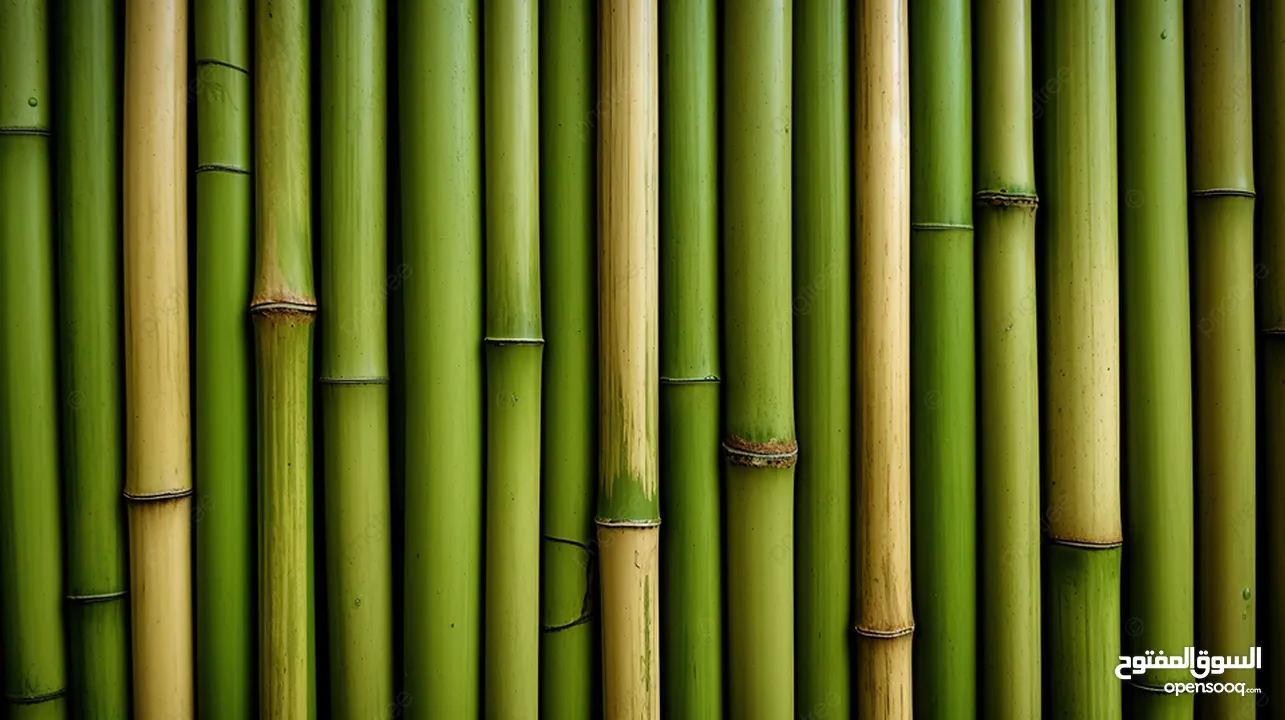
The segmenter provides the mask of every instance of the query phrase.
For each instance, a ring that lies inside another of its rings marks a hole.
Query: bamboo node
[[[1152,693],[1166,694],[1163,686],[1150,685],[1136,680],[1130,680],[1129,685],[1139,690]]]
[[[181,499],[193,496],[194,490],[190,488],[181,488],[148,493],[133,493],[126,491],[122,494],[127,501],[140,503],[151,502],[161,502]]]
[[[385,376],[359,377],[339,377],[323,376],[318,379],[319,384],[340,385],[385,385],[390,383],[389,378]]]
[[[1034,209],[1038,207],[1039,201],[1038,195],[1025,193],[1013,193],[1005,191],[985,190],[976,192],[975,199],[977,205],[997,207],[1014,207]]]
[[[67,601],[78,604],[89,604],[113,600],[125,597],[128,593],[127,589],[108,593],[86,594],[68,594],[64,597]]]
[[[859,636],[880,639],[891,639],[905,636],[913,634],[915,627],[913,623],[908,626],[889,629],[888,630],[869,628],[858,625],[854,627],[855,631]]]
[[[54,691],[37,695],[26,696],[20,695],[6,695],[6,699],[10,704],[25,705],[31,705],[38,704],[58,699],[66,695],[67,691],[65,687]]]
[[[1092,550],[1109,550],[1121,547],[1124,540],[1095,541],[1066,538],[1059,538],[1050,534],[1046,536],[1050,543],[1064,546]]]
[[[791,468],[797,463],[798,447],[797,440],[776,441],[764,443],[747,440],[736,435],[731,435],[722,443],[728,460],[733,465],[750,467],[773,468]]]
[[[911,227],[912,230],[943,231],[949,230],[970,231],[974,231],[974,226],[969,224],[931,222],[912,222]]]
[[[51,132],[49,128],[22,126],[0,126],[0,135],[29,136],[40,136],[47,137],[51,136]]]
[[[1236,188],[1208,188],[1204,189],[1192,189],[1191,196],[1197,198],[1228,197],[1236,197],[1255,198],[1256,194],[1254,190],[1250,189]]]
[[[626,529],[630,528],[641,529],[645,529],[657,527],[661,525],[661,519],[611,519],[596,517],[595,524],[601,527],[618,528]]]
[[[317,312],[317,303],[282,301],[257,301],[251,304],[251,314],[266,316],[292,317],[310,323]]]
[[[247,175],[251,175],[250,170],[236,165],[215,163],[206,163],[198,166],[195,171],[197,175],[207,172],[220,172],[232,174]]]
[[[719,377],[713,374],[699,377],[672,377],[660,376],[660,384],[669,384],[678,385],[687,384],[718,383],[721,381]]]
[[[545,342],[543,338],[514,338],[492,337],[489,336],[484,338],[484,343],[490,345],[498,346],[513,345],[543,345]]]

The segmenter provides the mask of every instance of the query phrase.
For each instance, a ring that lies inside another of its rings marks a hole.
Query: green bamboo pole
[[[540,202],[542,283],[545,341],[541,465],[541,568],[540,712],[543,716],[579,720],[597,717],[601,707],[597,689],[599,630],[596,607],[597,592],[593,548],[597,463],[595,201],[594,148],[597,136],[595,57],[597,42],[594,2],[587,0],[541,0],[540,19],[544,41],[540,45]]]
[[[1048,549],[1045,588],[1046,669],[1049,679],[1048,709],[1058,718],[1121,718],[1121,682],[1113,675],[1120,653],[1120,571],[1122,534],[1120,509],[1118,229],[1116,155],[1115,26],[1114,0],[1044,1],[1043,73],[1056,81],[1056,92],[1047,92],[1043,107],[1046,213],[1042,277],[1044,433],[1043,450]]]
[[[60,3],[56,113],[61,142],[57,143],[59,238],[59,293],[61,337],[62,450],[67,536],[68,651],[72,714],[78,718],[111,719],[130,716],[129,636],[124,505],[120,495],[124,484],[122,363],[120,212],[120,71],[118,6],[110,1],[78,4]]]
[[[599,396],[602,400],[599,429],[599,482],[596,524],[601,569],[603,716],[609,720],[660,719],[659,578],[660,507],[659,502],[658,242],[659,238],[659,42],[657,0],[607,0],[601,4],[599,106],[599,278]]]
[[[1278,440],[1285,435],[1285,326],[1285,198],[1285,136],[1280,133],[1279,120],[1285,112],[1285,5],[1269,2],[1254,3],[1253,70],[1255,177],[1257,195],[1264,200],[1257,208],[1259,222],[1255,271],[1258,289],[1257,304],[1259,336],[1259,430],[1261,510],[1262,588],[1260,599],[1268,607],[1279,607],[1285,592],[1285,444]],[[1285,647],[1285,613],[1266,613],[1257,644],[1267,647]],[[1268,662],[1256,680],[1270,697],[1285,698],[1285,663]]]
[[[660,5],[661,128],[660,305],[660,379],[661,530],[661,660],[662,716],[714,720],[723,718],[723,632],[720,422],[717,51],[717,0],[697,0]]]
[[[309,8],[306,0],[280,0],[255,4],[256,270],[251,303],[256,342],[259,509],[259,696],[261,716],[294,720],[315,716],[312,515],[312,352],[314,319],[317,311],[312,275],[309,49]]]
[[[171,0],[128,0],[126,7],[123,136],[124,297],[125,301],[126,474],[125,495],[129,517],[134,717],[143,720],[185,720],[195,716],[191,562],[192,476],[188,294],[188,146],[187,137],[188,3]]]
[[[42,0],[25,0],[9,4],[0,16],[0,414],[0,529],[0,652],[5,658],[4,688],[6,717],[36,720],[67,718],[67,674],[64,654],[63,597],[58,442],[58,395],[56,350],[54,220],[52,176],[53,157],[50,136],[52,103],[47,6]]]
[[[406,527],[404,628],[405,718],[477,717],[481,709],[483,509],[483,275],[480,38],[478,0],[404,0],[399,6],[399,93],[404,285]]]
[[[745,0],[727,8],[723,30],[725,74],[724,107],[734,110],[722,116],[725,248],[723,258],[727,379],[725,452],[727,457],[726,538],[729,715],[735,718],[780,718],[794,715],[793,492],[798,446],[795,437],[792,376],[791,251],[791,70],[792,0]]]
[[[541,362],[543,349],[540,294],[537,63],[538,35],[537,0],[496,0],[487,4],[483,17],[483,36],[486,250],[487,491],[486,495],[484,692],[486,717],[500,720],[529,716],[538,708],[539,620]]]
[[[794,374],[798,434],[808,449],[796,468],[795,525],[798,530],[795,552],[796,709],[803,716],[851,717],[852,487],[851,189],[848,6],[845,0],[801,3],[793,46],[796,151],[793,155],[794,212],[793,269],[794,351],[799,361]]]
[[[857,654],[854,692],[858,717],[911,718],[913,711],[912,678],[912,639],[915,626],[911,593],[910,418],[910,229],[909,74],[906,0],[860,0],[857,11],[854,140],[856,235],[855,239],[857,440],[858,469],[855,528],[857,601],[854,614]]]
[[[997,720],[1023,720],[1041,715],[1040,486],[1035,234],[1036,196],[1032,115],[1031,0],[977,0],[974,4],[975,76],[989,81],[976,83],[975,122],[976,251],[979,503],[979,656],[986,658],[985,672],[980,673],[980,717]]]
[[[1254,196],[1249,3],[1188,0],[1185,17],[1189,81],[1189,125],[1191,213],[1192,316],[1194,346],[1196,546],[1197,608],[1196,647],[1220,655],[1240,655],[1255,645],[1256,542],[1255,369],[1253,225]],[[1208,693],[1198,700],[1201,718],[1228,720],[1254,712],[1256,696]],[[1219,680],[1256,686],[1253,669],[1227,671]]]
[[[970,3],[966,0],[910,0],[912,166],[911,171],[911,293],[915,297],[911,317],[912,520],[915,615],[919,624],[914,653],[917,716],[925,718],[972,718],[976,716],[977,654],[976,619],[976,414],[972,200],[972,108]]]
[[[194,363],[195,398],[196,572],[196,664],[202,677],[197,686],[197,712],[203,717],[224,715],[248,718],[256,716],[256,685],[254,613],[255,532],[253,339],[245,304],[253,289],[253,219],[251,166],[250,5],[242,0],[201,0],[194,4],[197,130]]]
[[[330,709],[336,716],[357,718],[381,716],[394,701],[392,629],[392,517],[389,463],[388,325],[386,108],[387,80],[385,64],[386,0],[322,1],[320,17],[320,303],[326,310],[320,321],[320,375],[323,422],[324,474]]]
[[[1125,654],[1141,655],[1148,650],[1179,654],[1194,643],[1194,593],[1192,409],[1189,305],[1182,5],[1164,0],[1128,1],[1118,5],[1120,64],[1120,187],[1124,200],[1120,218],[1122,299],[1125,537]],[[1192,681],[1189,671],[1154,671],[1133,678],[1126,694],[1128,718],[1191,719],[1195,704],[1191,695],[1176,696],[1163,693],[1164,684]]]

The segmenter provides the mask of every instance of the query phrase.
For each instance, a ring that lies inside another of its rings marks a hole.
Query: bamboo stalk
[[[658,282],[659,194],[658,102],[659,45],[657,0],[607,0],[601,8],[600,47],[599,213],[599,290],[600,376],[599,489],[596,522],[601,564],[604,717],[609,719],[660,718],[659,583],[659,546],[660,532],[658,431],[659,427]]]
[[[855,139],[856,275],[856,362],[858,462],[856,512],[856,680],[857,712],[860,717],[910,718],[912,714],[912,635],[915,627],[911,600],[909,356],[910,222],[909,84],[906,0],[861,0],[856,17]]]
[[[780,718],[794,715],[794,651],[793,543],[794,469],[798,454],[793,409],[791,285],[791,0],[744,0],[724,16],[725,107],[735,110],[722,116],[725,244],[723,259],[727,379],[725,452],[727,457],[726,538],[729,715],[735,718]]]
[[[118,718],[130,716],[128,585],[124,507],[120,496],[124,482],[124,408],[120,379],[122,352],[120,213],[120,106],[119,8],[110,2],[59,5],[59,50],[56,109],[61,140],[56,146],[58,179],[60,347],[63,397],[62,442],[67,540],[68,652],[72,714],[79,718]]]
[[[976,613],[976,407],[973,285],[971,15],[968,1],[935,2],[910,0],[912,166],[910,291],[915,298],[911,315],[911,406],[912,500],[914,612],[920,626],[914,651],[916,715],[925,718],[972,718],[976,716],[977,656]]]
[[[1189,68],[1191,233],[1192,248],[1195,397],[1195,456],[1197,617],[1196,646],[1215,654],[1236,655],[1255,645],[1256,566],[1254,262],[1253,255],[1254,184],[1251,96],[1250,20],[1248,4],[1192,0],[1185,5]],[[1198,703],[1201,718],[1231,718],[1254,712],[1256,697],[1221,694],[1201,696]],[[1255,687],[1255,671],[1230,670],[1219,679]]]
[[[47,5],[40,0],[26,0],[8,5],[0,18],[0,528],[5,529],[0,551],[0,653],[4,658],[3,688],[7,718],[67,718],[67,674],[64,647],[62,553],[58,443],[54,219],[50,131],[52,102]],[[77,586],[85,580],[79,575],[72,580]]]
[[[545,0],[539,4],[544,43],[540,43],[541,251],[545,345],[541,464],[541,568],[540,712],[544,716],[576,720],[596,717],[602,706],[598,696],[599,636],[593,518],[597,469],[596,338],[595,195],[594,150],[599,112],[595,104],[596,4],[587,0]]]
[[[1121,718],[1121,683],[1112,673],[1120,653],[1120,571],[1121,553],[1119,395],[1118,207],[1116,165],[1115,18],[1113,0],[1076,0],[1044,3],[1044,76],[1057,79],[1057,91],[1048,93],[1043,113],[1047,209],[1042,300],[1045,412],[1042,419],[1048,551],[1045,579],[1046,667],[1051,679],[1047,704],[1056,717]]]
[[[1192,452],[1191,343],[1189,310],[1182,6],[1162,0],[1123,3],[1119,6],[1121,186],[1125,202],[1120,218],[1123,320],[1124,423],[1125,567],[1125,653],[1139,655],[1148,650],[1179,654],[1194,643],[1193,457]],[[1127,697],[1130,718],[1191,718],[1195,703],[1190,695],[1175,696],[1163,693],[1165,683],[1190,682],[1190,672],[1161,670],[1133,678]]]
[[[986,658],[986,672],[981,673],[980,716],[997,720],[1023,720],[1041,715],[1040,488],[1035,229],[1036,197],[1032,117],[1031,0],[979,0],[974,3],[975,77],[990,79],[976,84],[976,303],[979,428],[978,445],[980,505],[979,612],[980,655]]]
[[[661,660],[662,716],[714,720],[723,718],[723,638],[721,496],[720,417],[717,55],[717,0],[660,4],[661,129],[660,304],[660,406],[661,516],[665,518],[661,531]]]
[[[253,289],[253,218],[251,165],[250,6],[241,0],[201,0],[194,4],[197,130],[194,363],[195,400],[196,570],[196,663],[202,678],[197,687],[197,713],[204,717],[223,715],[248,718],[256,715],[256,683],[254,613],[255,582],[254,385],[251,323],[244,306]]]
[[[310,162],[309,7],[303,0],[281,0],[257,3],[255,31],[256,272],[251,303],[256,342],[259,509],[259,696],[261,717],[290,720],[315,716],[312,491],[312,360],[313,326],[317,307],[313,289],[311,242]]]
[[[793,286],[795,377],[798,435],[809,449],[796,468],[795,524],[799,531],[795,553],[796,706],[804,717],[850,717],[852,668],[849,625],[852,614],[852,463],[851,212],[848,6],[844,0],[802,3],[793,46],[796,148],[793,158],[794,203]]]
[[[486,717],[499,719],[527,717],[538,707],[539,617],[541,359],[543,350],[540,295],[537,61],[538,56],[537,5],[535,0],[494,0],[483,15],[483,39],[486,236],[486,294],[487,460],[484,682]]]
[[[176,720],[194,717],[191,558],[191,483],[190,390],[188,339],[186,131],[187,3],[170,0],[129,0],[126,5],[124,136],[124,210],[125,350],[127,473],[125,491],[129,517],[135,719]]]
[[[1285,444],[1278,441],[1285,433],[1285,311],[1285,241],[1285,138],[1278,129],[1279,119],[1285,110],[1285,5],[1261,1],[1252,6],[1257,12],[1254,18],[1253,94],[1255,119],[1254,136],[1256,192],[1265,201],[1257,204],[1259,222],[1255,271],[1259,337],[1260,404],[1259,431],[1261,509],[1262,593],[1259,599],[1267,607],[1278,607],[1285,596],[1285,491]],[[1285,614],[1268,612],[1257,639],[1260,646],[1285,648]],[[1285,663],[1269,662],[1256,682],[1271,696],[1285,695]]]
[[[478,2],[406,0],[399,5],[399,23],[403,261],[406,271],[404,299],[406,479],[405,634],[406,718],[477,717],[481,705],[483,482],[483,307],[481,106]]]
[[[341,717],[376,717],[393,704],[391,488],[389,470],[389,436],[386,176],[386,1],[321,2],[321,44],[320,302],[327,310],[320,324],[322,342],[320,372],[323,427],[325,509],[331,712]]]

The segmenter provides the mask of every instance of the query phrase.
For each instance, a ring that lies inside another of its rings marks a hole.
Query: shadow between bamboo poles
[[[1249,4],[1193,0],[1185,4],[1188,72],[1189,187],[1191,192],[1192,315],[1194,347],[1196,547],[1197,608],[1196,647],[1217,654],[1234,655],[1256,645],[1256,487],[1254,261],[1253,257],[1254,185]],[[1196,706],[1201,717],[1231,719],[1255,712],[1257,695],[1220,694],[1199,696]],[[1230,670],[1219,679],[1256,687],[1256,673],[1252,670]]]
[[[909,275],[910,210],[909,87],[906,0],[861,0],[857,6],[854,141],[855,145],[856,269],[856,367],[858,456],[856,538],[856,680],[857,714],[863,717],[910,718],[912,714],[912,637],[914,626],[911,596],[910,518]]]
[[[194,716],[191,561],[191,469],[187,233],[187,3],[170,0],[131,0],[126,4],[124,134],[124,255],[126,318],[127,467],[126,490],[129,517],[135,717],[145,720],[179,720]]]

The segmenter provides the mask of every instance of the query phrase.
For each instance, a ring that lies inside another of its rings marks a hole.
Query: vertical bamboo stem
[[[483,509],[483,278],[481,112],[479,5],[476,0],[406,0],[399,5],[399,92],[404,284],[406,524],[404,646],[406,718],[476,717],[481,710]]]
[[[187,3],[170,0],[129,0],[126,5],[124,136],[124,232],[127,443],[126,495],[129,515],[135,717],[144,720],[183,720],[194,713],[191,560],[191,450],[189,397],[186,136]]]
[[[1249,3],[1189,0],[1185,19],[1189,69],[1191,240],[1194,343],[1196,548],[1196,644],[1213,654],[1234,655],[1249,651],[1256,643],[1256,490],[1254,280],[1253,238],[1254,186]],[[1197,702],[1201,718],[1228,720],[1254,712],[1256,697],[1251,695],[1202,695]],[[1231,670],[1219,679],[1255,687],[1255,671]]]
[[[856,708],[860,717],[910,718],[912,714],[912,637],[914,626],[911,595],[909,358],[910,218],[909,85],[906,0],[860,0],[857,12],[855,100],[856,314],[856,365],[858,458],[856,517]]]

